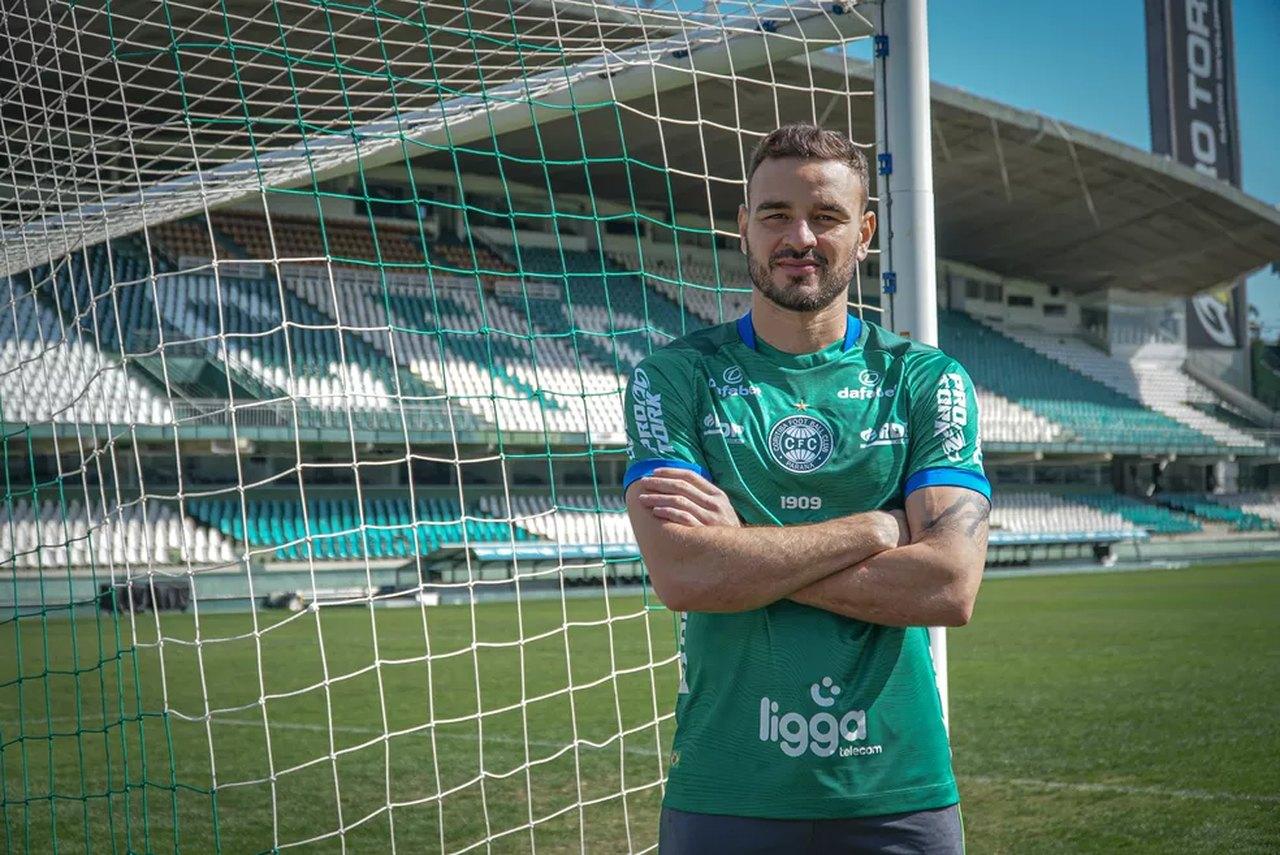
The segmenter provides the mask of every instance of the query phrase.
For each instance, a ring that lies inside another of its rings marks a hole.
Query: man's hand
[[[904,510],[893,510],[887,512],[894,520],[898,525],[898,541],[896,545],[898,547],[906,546],[912,542],[912,536],[907,515]]]
[[[737,527],[741,524],[727,494],[697,473],[689,470],[672,467],[661,467],[639,481],[641,492],[637,499],[657,517],[683,525],[694,526],[724,525]],[[895,510],[886,512],[897,524],[897,546],[905,546],[912,541],[905,511]]]
[[[626,492],[627,512],[656,594],[673,611],[740,612],[767,606],[821,579],[904,542],[906,529],[902,514],[874,511],[840,517],[815,524],[742,526],[727,494],[693,471],[677,467],[661,467],[630,484]]]
[[[660,467],[639,481],[640,491],[638,499],[655,517],[686,526],[723,526],[740,527],[740,522],[728,496],[719,488],[694,471],[674,467]]]
[[[913,531],[909,543],[899,543],[899,548],[887,550],[791,593],[792,600],[841,615],[888,626],[944,625],[961,627],[970,619],[985,563],[990,505],[988,498],[976,492],[956,486],[937,486],[918,489],[907,498],[907,515]]]

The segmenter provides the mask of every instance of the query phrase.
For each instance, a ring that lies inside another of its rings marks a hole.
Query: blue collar
[[[756,350],[756,339],[750,310],[736,321],[737,330],[740,338],[745,345],[752,350]],[[855,345],[860,335],[862,327],[862,320],[853,314],[849,314],[843,343],[842,350],[847,352]]]

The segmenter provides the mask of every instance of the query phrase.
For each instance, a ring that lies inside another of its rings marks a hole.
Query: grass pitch
[[[426,609],[323,608],[319,613],[238,615],[78,615],[74,623],[51,615],[0,623],[0,841],[11,852],[261,851],[309,840],[298,852],[432,851],[627,851],[653,846],[676,679],[672,615],[645,609],[639,598],[593,599]],[[1280,566],[1259,564],[1166,571],[988,580],[972,625],[950,634],[953,738],[969,852],[1280,852],[1280,677]]]

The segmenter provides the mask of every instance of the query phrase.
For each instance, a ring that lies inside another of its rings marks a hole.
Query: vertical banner
[[[1241,183],[1233,48],[1234,44],[1230,0],[1146,0],[1149,93],[1153,151],[1238,187]],[[1232,286],[1190,298],[1187,307],[1187,346],[1195,348],[1241,348],[1247,341],[1247,311],[1243,280]]]

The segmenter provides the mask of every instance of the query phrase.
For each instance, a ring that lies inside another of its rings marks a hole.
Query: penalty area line
[[[969,781],[982,784],[1015,786],[1019,787],[1132,795],[1143,795],[1194,800],[1235,801],[1268,804],[1280,804],[1280,795],[1258,795],[1191,789],[1168,788],[1157,786],[1129,785],[1087,782],[1070,782],[1023,778],[1009,778],[979,775],[959,775],[960,782]]]

